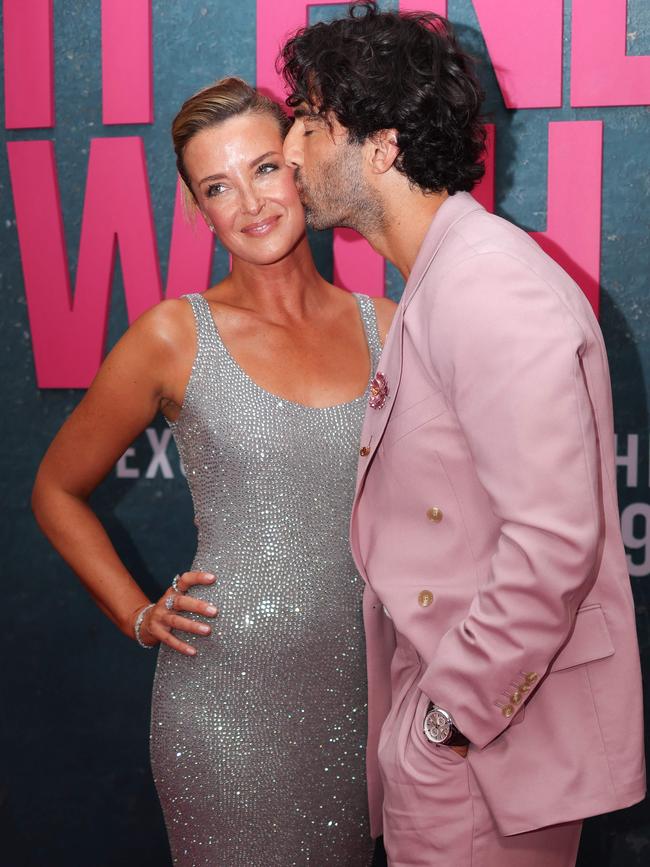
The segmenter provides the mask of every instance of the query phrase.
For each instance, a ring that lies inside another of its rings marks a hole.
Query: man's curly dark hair
[[[397,129],[399,154],[394,166],[424,192],[470,191],[484,174],[485,133],[480,114],[483,93],[475,75],[473,61],[459,46],[450,23],[444,18],[432,13],[380,13],[373,2],[353,4],[346,18],[302,28],[285,45],[277,62],[290,92],[286,105],[294,108],[305,103],[324,116],[331,112],[347,130],[350,141],[361,143],[382,129]]]

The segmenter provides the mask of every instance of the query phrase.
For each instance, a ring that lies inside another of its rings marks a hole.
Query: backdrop
[[[344,14],[341,4],[311,5],[301,0],[3,0],[3,145],[0,151],[0,275],[4,410],[2,414],[2,595],[4,606],[0,719],[0,864],[58,867],[164,867],[170,860],[147,755],[149,700],[155,658],[121,636],[102,616],[37,530],[28,505],[33,476],[46,445],[89,383],[102,357],[134,317],[161,298],[203,288],[226,274],[227,256],[200,227],[191,232],[180,218],[169,129],[171,119],[189,93],[231,72],[279,94],[272,63],[284,34],[299,25]],[[610,356],[615,402],[621,519],[637,606],[639,636],[646,673],[650,666],[650,470],[648,430],[649,306],[650,4],[643,0],[408,0],[399,6],[448,12],[465,44],[480,58],[491,140],[487,177],[476,195],[484,204],[527,229],[573,274],[599,312]],[[190,503],[173,443],[162,421],[146,431],[125,454],[92,500],[129,568],[153,598],[191,561],[195,541]],[[586,823],[580,864],[623,867],[650,863],[650,814],[646,804]],[[320,271],[348,287],[398,298],[403,287],[398,274],[348,233],[323,233],[312,238]]]

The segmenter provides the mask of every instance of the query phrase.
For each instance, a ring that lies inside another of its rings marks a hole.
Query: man
[[[364,426],[351,531],[352,549],[366,584],[364,607],[368,649],[370,722],[367,768],[374,833],[382,831],[392,867],[440,864],[465,867],[561,867],[575,863],[582,817],[632,805],[645,791],[641,686],[633,604],[618,523],[610,387],[604,343],[592,310],[578,287],[523,231],[484,210],[468,193],[482,174],[484,136],[479,117],[481,95],[469,61],[457,45],[448,22],[436,15],[381,13],[365,3],[344,19],[304,29],[286,44],[281,59],[296,119],[286,141],[285,158],[293,166],[310,223],[316,228],[351,226],[400,269],[407,282],[376,376]]]

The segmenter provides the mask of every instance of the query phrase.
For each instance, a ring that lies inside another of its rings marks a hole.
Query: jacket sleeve
[[[453,267],[434,297],[426,327],[431,364],[437,370],[466,441],[477,474],[501,526],[486,581],[478,588],[466,617],[445,634],[419,685],[425,694],[452,713],[460,730],[480,749],[503,731],[539,684],[571,632],[576,612],[595,578],[601,532],[598,436],[583,361],[588,342],[580,300],[563,294],[518,259],[503,253],[484,253]]]

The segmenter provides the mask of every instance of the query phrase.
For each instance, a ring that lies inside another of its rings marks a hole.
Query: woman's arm
[[[162,403],[180,406],[193,361],[195,341],[191,310],[185,301],[167,301],[142,316],[126,333],[106,359],[89,390],[53,440],[38,470],[32,497],[32,506],[39,525],[52,544],[77,574],[104,613],[127,635],[132,638],[136,616],[149,602],[120,559],[102,525],[88,504],[88,498],[126,449],[153,419]],[[172,627],[203,635],[205,625],[173,615],[161,603],[146,616],[141,634],[148,645],[163,641],[178,650],[189,652],[195,650],[171,634]],[[211,616],[205,603],[184,596],[178,598],[177,606]],[[207,578],[194,580],[186,574],[182,584],[209,583]]]

